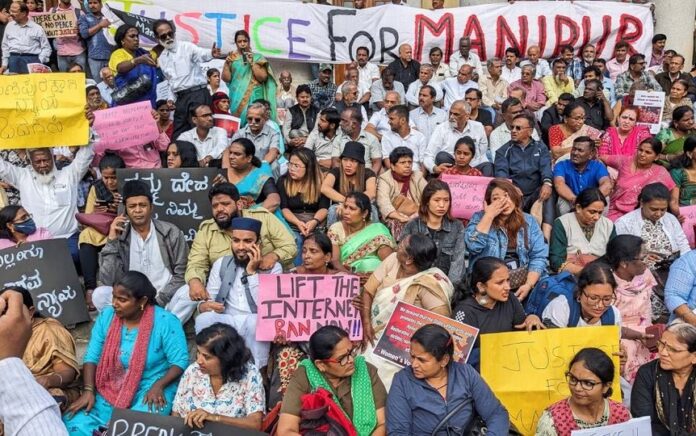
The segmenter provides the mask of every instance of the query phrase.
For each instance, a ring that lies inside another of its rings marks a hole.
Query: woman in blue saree
[[[156,290],[144,274],[131,270],[113,288],[113,306],[105,309],[96,320],[84,360],[83,371],[83,395],[69,407],[64,420],[70,436],[92,436],[94,430],[107,425],[115,407],[170,416],[179,378],[188,365],[188,352],[185,336],[180,322],[174,315],[155,304]]]
[[[251,51],[249,34],[244,30],[240,30],[235,33],[236,52],[231,52],[225,61],[222,72],[222,80],[229,84],[230,111],[233,116],[240,118],[240,127],[246,126],[247,107],[256,100],[262,99],[270,102],[271,120],[277,119],[276,105],[276,84],[269,62],[261,55]]]
[[[132,92],[132,97],[120,104],[124,104],[145,101],[150,101],[153,108],[156,107],[156,91],[158,80],[156,54],[139,47],[139,31],[136,27],[124,24],[118,28],[114,37],[118,48],[110,55],[109,66],[115,77],[115,84],[117,91],[129,85],[133,85],[138,80],[150,81],[150,87],[142,86]],[[115,100],[113,105],[119,105]]]

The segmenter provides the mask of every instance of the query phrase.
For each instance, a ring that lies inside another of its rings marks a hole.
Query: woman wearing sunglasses
[[[611,358],[602,350],[595,348],[584,348],[577,353],[570,363],[569,368],[565,375],[570,392],[569,398],[560,401],[548,407],[543,413],[537,424],[536,436],[570,436],[572,431],[593,428],[622,423],[632,418],[628,409],[620,403],[608,399],[612,394],[612,384],[614,380],[615,368]]]
[[[287,436],[299,435],[309,431],[317,425],[326,423],[325,417],[332,428],[343,429],[359,436],[386,436],[385,423],[385,412],[386,392],[375,367],[365,362],[362,356],[356,357],[359,347],[354,345],[345,331],[336,326],[324,326],[311,335],[309,342],[309,358],[301,362],[287,388],[283,401],[276,434]],[[321,408],[326,405],[330,406],[326,411]]]

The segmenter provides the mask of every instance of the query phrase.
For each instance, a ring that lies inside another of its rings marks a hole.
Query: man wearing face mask
[[[50,148],[29,149],[28,153],[31,165],[25,168],[15,166],[0,158],[0,179],[8,182],[20,192],[23,207],[34,217],[37,226],[45,228],[56,238],[67,238],[71,254],[74,262],[79,264],[78,235],[78,224],[75,216],[78,211],[77,205],[78,185],[88,170],[94,156],[94,143],[99,140],[95,133],[91,132],[88,146],[80,147],[71,164],[61,169],[56,169]],[[87,117],[91,125],[94,119],[93,113],[88,112]]]
[[[214,59],[225,59],[220,49],[213,45],[211,50],[203,49],[192,43],[176,40],[176,29],[173,23],[167,20],[162,19],[156,21],[153,25],[153,30],[159,42],[164,48],[158,59],[158,65],[169,84],[171,90],[176,98],[176,102],[174,118],[174,133],[172,139],[176,139],[181,133],[194,127],[191,120],[188,116],[191,107],[202,105],[212,106],[211,96],[207,88],[207,79],[201,64]]]

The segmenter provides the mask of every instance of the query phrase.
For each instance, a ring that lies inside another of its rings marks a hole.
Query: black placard
[[[87,309],[82,288],[69,251],[66,239],[53,239],[41,241],[26,243],[17,248],[9,248],[0,250],[0,283],[3,287],[13,285],[21,286],[29,290],[32,295],[36,309],[44,316],[58,319],[64,325],[72,325],[90,320]]]
[[[122,409],[114,409],[107,435],[112,436],[160,435],[175,436],[256,436],[267,435],[262,432],[219,423],[208,422],[201,429],[192,429],[185,425],[182,418],[138,412]]]
[[[213,168],[186,168],[182,169],[121,169],[117,170],[119,190],[122,194],[123,185],[126,181],[139,179],[149,184],[152,193],[154,210],[153,218],[172,223],[182,230],[187,241],[192,242],[201,222],[212,217],[212,211],[208,197],[208,192],[212,186],[212,181],[220,170]]]

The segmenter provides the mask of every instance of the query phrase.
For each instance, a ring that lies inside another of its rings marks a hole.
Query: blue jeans
[[[57,56],[58,69],[62,72],[67,72],[70,67],[71,63],[76,63],[82,66],[82,69],[86,72],[87,67],[86,56],[86,52],[81,53],[81,54],[73,56]]]
[[[67,239],[69,250],[76,269],[79,273],[81,269],[80,267],[79,248],[78,244],[79,232],[77,232],[71,236]]]
[[[106,60],[88,59],[88,63],[89,67],[88,77],[90,77],[98,83],[102,81],[100,74],[101,69],[108,66],[109,59]]]

